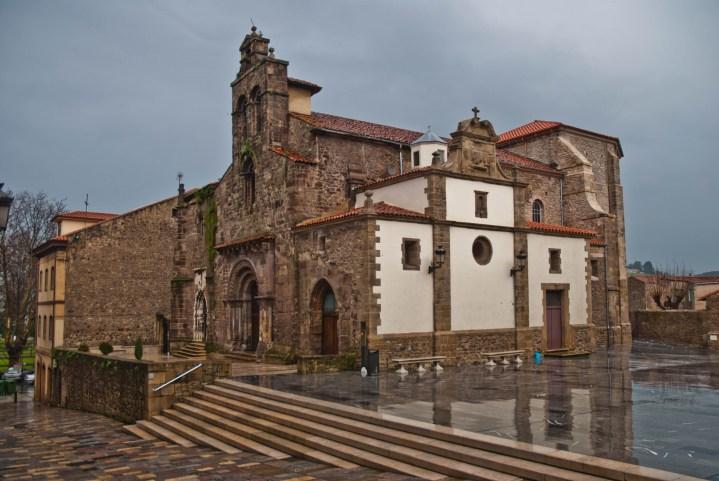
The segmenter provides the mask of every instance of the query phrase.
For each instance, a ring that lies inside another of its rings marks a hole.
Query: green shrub
[[[143,345],[140,337],[138,337],[135,344],[135,352],[134,350],[135,357],[138,361],[142,360],[143,354]]]
[[[104,342],[99,345],[99,349],[102,353],[104,355],[108,355],[113,352],[113,348],[111,344],[107,342]]]
[[[81,352],[89,352],[89,350],[90,350],[88,345],[83,343],[78,346],[78,351]]]

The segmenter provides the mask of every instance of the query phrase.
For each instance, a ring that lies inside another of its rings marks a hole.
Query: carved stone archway
[[[253,267],[249,262],[242,262],[233,274],[231,280],[230,297],[227,302],[229,309],[229,319],[230,337],[233,345],[233,349],[241,351],[255,351],[259,343],[262,339],[260,322],[261,302],[259,295],[257,276]]]
[[[334,291],[328,282],[324,279],[318,281],[313,290],[310,302],[310,347],[314,353],[329,355],[338,354],[339,350],[339,328],[337,302]]]

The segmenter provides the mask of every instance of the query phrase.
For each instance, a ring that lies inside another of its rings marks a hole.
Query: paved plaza
[[[102,416],[63,409],[46,407],[32,402],[25,394],[16,405],[10,398],[0,398],[0,479],[16,481],[29,480],[124,480],[207,481],[214,480],[331,481],[407,481],[414,478],[392,473],[382,473],[366,468],[360,468],[349,471],[295,458],[276,460],[255,453],[223,454],[206,447],[183,448],[163,441],[143,441],[121,431],[122,424]]]
[[[584,358],[544,359],[541,364],[527,363],[520,366],[467,366],[447,369],[442,373],[411,374],[403,378],[393,372],[384,372],[377,378],[362,378],[355,372],[317,375],[287,375],[240,378],[265,386],[409,418],[642,465],[707,478],[719,480],[719,353],[711,354],[705,350],[635,342],[632,351],[622,348],[603,350]]]

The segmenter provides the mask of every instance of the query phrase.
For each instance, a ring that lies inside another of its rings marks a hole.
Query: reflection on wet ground
[[[314,375],[284,375],[240,378],[264,386],[428,422],[669,470],[719,480],[719,354],[699,349],[635,342],[631,350],[620,346],[581,358],[544,359],[541,364],[528,363],[503,367],[468,366],[447,369],[442,373],[411,374],[403,378],[393,372],[383,372],[380,376],[363,378],[356,372]]]

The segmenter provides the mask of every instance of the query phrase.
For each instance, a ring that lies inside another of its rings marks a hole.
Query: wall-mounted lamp
[[[442,245],[440,245],[434,250],[435,259],[429,266],[428,273],[432,273],[443,265],[445,256],[446,255],[446,251]]]
[[[523,271],[526,266],[527,262],[527,254],[525,250],[521,250],[516,257],[516,261],[515,266],[510,269],[510,276],[514,276],[518,272]]]

